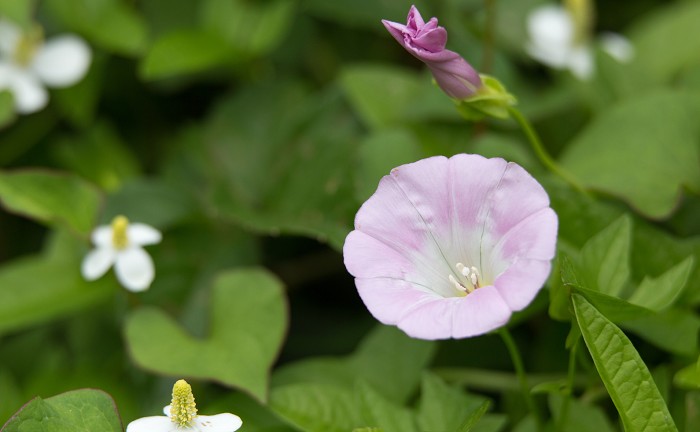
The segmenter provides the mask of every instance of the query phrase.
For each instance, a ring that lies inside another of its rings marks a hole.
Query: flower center
[[[35,26],[27,32],[20,35],[14,50],[13,57],[16,63],[24,67],[28,66],[31,62],[39,48],[43,42],[43,29],[39,26]]]
[[[172,398],[170,412],[170,417],[171,421],[181,427],[189,426],[194,417],[197,415],[197,411],[195,402],[191,387],[185,380],[178,380],[173,387]]]
[[[112,229],[112,241],[114,249],[120,250],[126,248],[128,245],[127,229],[129,224],[129,220],[124,216],[121,215],[114,218],[111,225]]]
[[[448,279],[453,286],[459,291],[460,295],[466,295],[481,287],[480,282],[481,276],[477,268],[473,266],[469,267],[460,262],[455,265],[458,276],[456,279],[452,274],[448,275]]]
[[[588,0],[565,0],[565,6],[572,20],[574,29],[573,41],[575,45],[585,45],[588,41],[593,30],[594,18],[595,11],[592,1]]]

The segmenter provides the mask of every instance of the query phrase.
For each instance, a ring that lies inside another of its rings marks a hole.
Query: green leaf
[[[369,385],[364,382],[360,382],[356,389],[356,393],[358,393],[362,410],[366,423],[377,426],[381,429],[388,431],[417,432],[412,413],[411,411],[389,401]]]
[[[361,142],[358,158],[358,173],[356,177],[356,196],[359,202],[365,202],[376,190],[380,179],[384,176],[389,174],[392,169],[400,165],[416,161],[426,156],[421,148],[420,144],[413,134],[407,130],[402,128],[382,129],[372,133]]]
[[[253,56],[258,56],[269,52],[282,42],[291,24],[295,11],[296,2],[285,0],[275,0],[263,2],[251,2],[244,0],[206,0],[201,2],[202,6],[201,14],[203,27],[207,31],[217,34],[229,43],[240,55]]]
[[[658,347],[670,352],[689,357],[697,354],[698,350],[697,336],[700,329],[700,318],[693,312],[683,309],[672,308],[654,315],[619,323],[622,327],[633,332]]]
[[[576,287],[575,291],[583,296],[590,302],[604,315],[613,322],[618,322],[637,319],[654,315],[654,311],[631,303],[625,300],[581,287]]]
[[[282,284],[268,272],[257,269],[229,271],[221,274],[214,282],[211,299],[212,307],[209,333],[206,338],[198,339],[188,334],[173,320],[158,309],[146,307],[137,310],[128,319],[126,326],[126,337],[131,355],[138,364],[144,368],[172,376],[186,376],[214,380],[246,391],[260,401],[267,400],[268,375],[285,335],[287,324],[287,313]]]
[[[629,297],[629,302],[657,311],[663,310],[674,304],[682,292],[687,282],[694,264],[694,257],[690,256],[666,272],[656,278],[645,277],[641,284],[633,294]]]
[[[292,384],[273,388],[269,405],[280,416],[301,430],[308,432],[345,432],[366,424],[363,413],[355,394],[348,389],[326,384],[304,383],[302,384]]]
[[[0,129],[14,121],[16,117],[15,113],[14,100],[13,95],[8,91],[4,90],[0,92]],[[12,1],[7,3],[13,3]]]
[[[51,320],[100,303],[110,298],[116,290],[116,283],[110,276],[93,282],[86,282],[79,273],[80,261],[75,257],[67,261],[54,261],[39,257],[31,257],[10,262],[0,268],[0,334]]]
[[[426,373],[423,377],[421,397],[418,407],[417,419],[420,430],[425,431],[467,431],[481,418],[488,408],[489,401],[484,397],[468,394],[457,388],[448,385],[435,375]]]
[[[78,233],[87,235],[93,228],[102,198],[96,188],[73,175],[55,173],[34,169],[13,171],[0,171],[0,200],[3,206],[8,210],[50,225],[61,225],[72,229]]]
[[[397,125],[404,121],[426,120],[432,118],[440,118],[457,119],[458,115],[454,105],[431,81],[427,76],[406,69],[389,66],[371,64],[344,68],[340,80],[342,86],[349,100],[368,127],[373,128],[379,128]]]
[[[273,380],[275,386],[297,383],[312,382],[332,384],[340,387],[351,388],[361,379],[371,385],[389,400],[400,403],[405,402],[414,392],[421,378],[421,372],[426,368],[433,356],[436,348],[434,343],[410,338],[394,327],[378,326],[361,343],[355,352],[346,358],[320,358],[302,361],[281,367],[275,373]]]
[[[350,162],[355,156],[358,126],[346,110],[338,93],[312,94],[295,84],[276,83],[262,87],[249,87],[226,99],[214,111],[203,134],[196,130],[184,138],[169,168],[179,188],[190,193],[194,199],[201,201],[214,218],[222,218],[258,232],[276,235],[283,233],[304,235],[328,242],[337,249],[341,249],[358,207],[353,198],[354,166]]]
[[[568,404],[568,414],[565,421],[561,424],[561,412],[563,397],[557,394],[550,394],[549,399],[549,406],[554,418],[555,423],[561,425],[562,429],[556,432],[614,432],[615,430],[610,423],[601,407],[584,403],[574,398],[569,399]]]
[[[583,247],[581,251],[581,265],[579,271],[585,282],[585,287],[612,296],[619,296],[625,286],[630,274],[631,219],[625,215],[589,240]]]
[[[138,175],[140,171],[138,161],[122,138],[117,133],[113,126],[105,122],[98,122],[78,135],[59,138],[52,146],[58,161],[66,168],[98,185],[103,189],[109,191],[117,190],[125,181]]]
[[[27,27],[31,24],[32,20],[33,11],[35,7],[35,0],[12,0],[8,1],[0,1],[0,16],[1,16],[14,22],[23,27]]]
[[[233,58],[232,51],[227,42],[217,35],[197,30],[177,30],[161,37],[153,43],[140,65],[140,75],[147,80],[153,80],[198,73],[226,63]]]
[[[107,432],[121,432],[123,429],[115,403],[109,395],[101,390],[89,389],[81,389],[60,394],[46,399],[36,398],[28,403],[7,422],[1,432],[92,432],[96,431]]]
[[[667,407],[646,366],[632,344],[622,331],[599,312],[581,295],[573,294],[572,300],[577,321],[600,376],[618,411],[626,432],[649,432],[678,431]]]
[[[78,83],[66,88],[58,88],[52,90],[52,99],[55,103],[55,105],[64,117],[75,125],[80,128],[88,128],[94,123],[103,85],[106,66],[109,60],[108,56],[102,53],[97,53],[93,55],[92,62],[86,76],[81,79]]]
[[[46,4],[51,14],[61,20],[68,27],[75,31],[84,35],[91,41],[101,46],[105,49],[123,55],[138,55],[144,50],[147,40],[147,31],[145,20],[131,7],[126,2],[119,0],[92,0],[87,4],[79,0],[46,0]]]
[[[641,94],[601,113],[567,148],[561,159],[562,165],[588,186],[614,195],[624,200],[644,215],[654,218],[666,218],[672,213],[682,195],[683,186],[696,191],[700,190],[700,172],[697,168],[697,162],[700,158],[700,149],[697,145],[699,127],[696,121],[699,112],[697,100],[682,92],[666,90]]]
[[[697,29],[697,23],[700,19],[700,3],[689,1],[687,2],[665,4],[646,15],[643,20],[638,21],[630,33],[631,41],[635,48],[635,61],[630,66],[643,71],[656,82],[670,81],[676,73],[692,62],[697,60],[697,53],[700,49],[700,39],[687,37]]]
[[[676,372],[674,376],[673,381],[674,385],[681,388],[692,390],[696,390],[700,389],[700,358],[696,362]]]

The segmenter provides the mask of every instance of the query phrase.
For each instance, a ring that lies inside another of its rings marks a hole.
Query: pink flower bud
[[[385,20],[381,21],[391,34],[407,51],[426,64],[430,69],[439,87],[449,96],[456,99],[465,99],[471,97],[483,84],[476,70],[458,54],[445,48],[447,37],[447,32],[444,27],[438,26],[437,18],[433,17],[426,24],[416,7],[412,6],[408,14],[406,25]]]

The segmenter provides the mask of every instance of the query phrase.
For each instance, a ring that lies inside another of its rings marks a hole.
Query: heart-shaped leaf
[[[262,402],[267,399],[269,371],[277,355],[287,329],[287,309],[281,282],[264,270],[256,269],[230,271],[222,274],[215,280],[211,296],[212,306],[208,338],[200,339],[191,336],[171,318],[159,310],[151,307],[141,308],[129,317],[126,327],[126,337],[132,357],[142,367],[164,374],[179,377],[183,376],[214,380],[246,391]]]
[[[91,432],[95,431],[114,432],[119,432],[123,430],[118,412],[113,399],[106,393],[100,390],[90,389],[81,389],[60,394],[46,399],[36,398],[29,402],[8,421],[2,429],[2,432]]]

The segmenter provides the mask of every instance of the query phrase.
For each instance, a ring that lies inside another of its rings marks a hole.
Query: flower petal
[[[99,226],[92,231],[91,238],[93,244],[99,247],[113,247],[113,228],[109,225],[103,225]]]
[[[4,19],[0,19],[0,54],[5,57],[13,57],[18,41],[21,36],[21,29],[9,21]]]
[[[30,71],[21,69],[14,68],[9,85],[14,97],[16,111],[22,114],[32,113],[42,109],[48,104],[48,94],[46,90],[39,81]]]
[[[135,420],[129,423],[126,429],[126,432],[173,432],[182,431],[182,429],[178,429],[177,425],[171,421],[168,417],[160,416],[149,416],[151,417],[146,417]]]
[[[84,40],[74,35],[65,35],[52,38],[43,45],[37,53],[32,64],[32,68],[37,75],[48,87],[65,87],[73,85],[82,79],[88,71],[92,56],[90,48]]]
[[[400,279],[384,278],[361,279],[356,277],[355,283],[360,296],[369,311],[376,319],[385,324],[395,325],[408,313],[414,308],[426,303],[442,298],[425,288]]]
[[[533,260],[524,259],[520,260],[508,267],[506,271],[500,274],[495,280],[494,285],[508,306],[513,311],[518,311],[524,309],[535,297],[546,281],[551,271],[551,261]]]
[[[207,416],[201,415],[196,417],[193,421],[195,427],[199,427],[196,430],[203,432],[232,432],[238,430],[242,425],[242,420],[236,415],[228,413],[224,413],[222,414]]]
[[[150,226],[142,223],[130,223],[127,229],[127,234],[130,244],[141,246],[156,244],[162,240],[161,232]]]
[[[115,270],[116,275],[121,284],[130,291],[137,292],[147,290],[154,279],[155,273],[154,265],[150,256],[146,251],[139,247],[131,247],[119,252],[116,259]]]
[[[594,63],[593,54],[589,46],[581,46],[573,48],[569,54],[568,65],[569,68],[576,78],[584,81],[590,79],[594,73]]]
[[[116,253],[112,248],[98,247],[98,248],[91,250],[84,258],[81,265],[81,272],[84,278],[89,281],[95,280],[103,276],[114,263],[116,258]]]
[[[550,260],[555,256],[558,221],[556,214],[551,208],[547,207],[537,212],[525,219],[505,233],[491,251],[491,257],[493,261],[504,260],[513,262],[517,259],[527,259]]]
[[[346,268],[354,277],[362,278],[388,277],[392,278],[403,279],[407,273],[412,270],[412,263],[408,258],[389,246],[385,243],[361,231],[354,230],[346,238],[343,250],[344,260]]]
[[[414,308],[399,321],[398,327],[410,336],[428,340],[471,337],[485,334],[506,324],[512,312],[493,286],[488,286],[478,289],[465,297],[458,297],[431,301]]]
[[[535,59],[552,67],[562,69],[567,67],[573,40],[574,25],[566,9],[558,5],[547,5],[536,9],[527,16],[527,26],[529,37],[529,41],[526,47],[527,52]]]
[[[610,32],[606,32],[600,35],[601,48],[612,57],[618,61],[623,63],[631,61],[634,56],[635,52],[634,46],[632,44],[629,40],[620,34]]]

